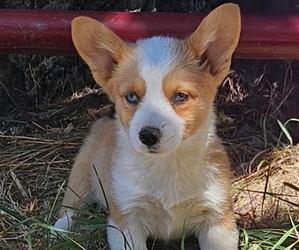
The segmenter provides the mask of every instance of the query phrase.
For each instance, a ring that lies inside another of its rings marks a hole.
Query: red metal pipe
[[[134,13],[126,12],[60,11],[51,11],[11,10],[2,10],[0,12],[0,53],[24,53],[52,55],[62,55],[75,54],[75,50],[72,43],[70,33],[70,22],[74,17],[82,15],[89,16],[103,22],[116,32],[119,36],[128,41],[134,41],[140,38],[149,37],[155,35],[165,35],[177,37],[185,37],[193,32],[201,21],[204,15],[199,14],[175,13]],[[282,16],[278,17],[264,16],[242,16],[242,32],[240,42],[235,54],[235,58],[258,59],[299,59],[299,16]]]

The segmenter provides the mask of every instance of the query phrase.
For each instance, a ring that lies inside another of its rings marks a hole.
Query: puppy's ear
[[[234,4],[223,4],[211,12],[201,23],[197,29],[187,40],[187,45],[195,54],[200,64],[208,69],[211,75],[216,76],[223,75],[224,78],[229,69],[231,61],[231,57],[238,43],[239,37],[240,36],[241,22],[240,11],[238,6]]]
[[[125,55],[129,49],[128,45],[112,31],[103,24],[91,18],[87,17],[76,17],[72,22],[72,39],[75,46],[79,54],[86,63],[87,63],[91,70],[94,78],[99,85],[105,90],[103,91],[109,92],[109,86],[106,85],[111,76],[113,70],[115,66]]]

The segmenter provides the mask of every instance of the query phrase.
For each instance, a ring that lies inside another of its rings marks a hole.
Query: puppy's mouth
[[[144,145],[137,149],[138,148],[134,148],[140,153],[151,155],[156,154],[156,155],[161,154],[163,154],[163,150],[161,148],[159,144],[155,144],[157,145],[150,146],[146,146]]]
[[[154,148],[148,148],[148,149],[147,153],[152,154],[156,154],[160,153],[159,150],[160,149]]]

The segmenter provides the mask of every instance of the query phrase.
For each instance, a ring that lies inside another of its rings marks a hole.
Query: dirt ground
[[[39,214],[54,202],[59,188],[65,185],[74,158],[91,124],[96,118],[106,115],[113,117],[114,113],[113,105],[102,91],[96,86],[86,65],[77,57],[29,55],[0,55],[0,204],[19,211],[26,216]],[[283,133],[278,121],[284,124],[291,119],[299,119],[299,61],[233,60],[232,71],[221,86],[215,104],[218,116],[218,131],[229,153],[234,174],[233,195],[235,211],[240,225],[245,228],[268,227],[279,227],[290,222],[290,217],[299,223],[299,122],[292,120],[285,127],[288,134]],[[123,10],[136,8],[140,2],[126,1],[122,4],[117,4],[117,1],[75,1],[15,0],[0,2],[0,8],[80,9]],[[199,11],[207,11],[223,1],[210,1],[204,5],[192,5],[190,1],[175,1],[171,4],[164,5],[157,1],[155,7],[165,11]],[[153,9],[153,2],[149,1],[141,8],[147,11]],[[257,12],[269,7],[266,1],[262,1]],[[0,225],[0,232],[6,229],[5,218],[0,214],[3,221]]]

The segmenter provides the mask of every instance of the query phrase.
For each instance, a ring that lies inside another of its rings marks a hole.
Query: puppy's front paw
[[[58,234],[61,233],[63,234],[70,230],[72,224],[72,220],[73,212],[69,210],[67,210],[63,215],[63,216],[56,221],[53,227],[55,228],[52,231],[51,229],[51,233],[50,237],[53,239],[57,238]]]

